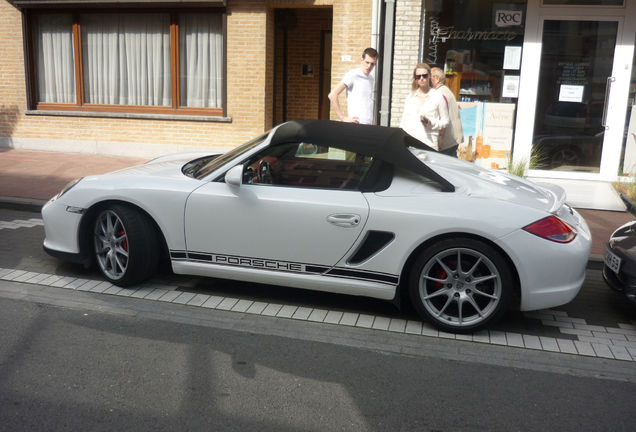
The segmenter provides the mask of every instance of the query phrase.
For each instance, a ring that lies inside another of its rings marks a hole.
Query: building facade
[[[618,175],[633,175],[636,171],[636,70],[634,56],[636,33],[636,0],[631,0],[424,0],[397,1],[395,40],[395,52],[390,125],[399,125],[402,104],[410,89],[410,79],[414,65],[421,61],[444,69],[447,84],[460,103],[466,144],[470,141],[477,153],[475,162],[489,168],[503,168],[512,160],[530,164],[529,177],[582,181],[587,180],[607,182],[616,179]]]
[[[0,0],[0,78],[0,147],[151,157],[177,151],[231,148],[286,120],[328,118],[330,114],[327,94],[349,68],[358,67],[360,55],[372,42],[375,3],[370,0],[292,0],[142,1]]]
[[[411,85],[413,68],[421,60],[446,71],[446,84],[460,101],[465,140],[477,152],[475,163],[491,168],[505,168],[510,160],[530,164],[530,177],[608,182],[636,170],[636,70],[633,51],[636,38],[636,0],[193,0],[189,1],[99,0],[0,0],[0,146],[8,147],[150,157],[175,151],[231,148],[286,120],[335,118],[326,96],[348,70],[358,66],[362,50],[371,45],[381,52],[376,72],[376,123],[397,127],[401,118],[403,104]]]

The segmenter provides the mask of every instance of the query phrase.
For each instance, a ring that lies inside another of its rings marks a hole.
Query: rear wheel
[[[459,238],[440,241],[427,249],[416,260],[409,282],[409,293],[413,305],[420,315],[442,330],[458,333],[474,332],[497,320],[507,308],[511,298],[512,278],[508,265],[499,252],[484,242],[468,238]]]
[[[137,210],[123,205],[113,205],[100,211],[95,219],[93,233],[95,258],[102,275],[112,283],[121,286],[127,286],[139,283],[151,276],[156,270],[159,258],[159,245],[156,232],[148,218]]]

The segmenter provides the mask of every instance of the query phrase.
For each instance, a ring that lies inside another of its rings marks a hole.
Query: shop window
[[[31,29],[32,82],[35,108],[45,110],[59,110],[139,112],[167,114],[222,115],[225,83],[223,17],[221,13],[199,12],[127,12],[123,13],[86,11],[82,12],[30,13],[29,18]]]
[[[446,78],[445,84],[453,93],[459,103],[465,144],[472,146],[473,152],[467,159],[475,158],[475,162],[489,168],[505,168],[510,159],[518,93],[526,13],[526,1],[468,0],[445,1],[425,0],[425,27],[423,31],[423,61],[444,70]]]

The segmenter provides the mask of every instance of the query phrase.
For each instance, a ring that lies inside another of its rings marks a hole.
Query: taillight
[[[577,233],[575,230],[556,216],[549,216],[524,227],[523,230],[542,238],[559,243],[569,243],[576,237]]]

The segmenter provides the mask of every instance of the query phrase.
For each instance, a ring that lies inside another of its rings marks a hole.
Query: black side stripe
[[[345,277],[350,278],[368,280],[383,282],[397,285],[400,279],[396,276],[386,274],[374,273],[366,271],[354,270],[338,268],[335,268],[327,272],[327,275],[331,276],[332,275]]]
[[[172,260],[179,261],[204,262],[213,265],[223,265],[262,270],[277,271],[293,273],[323,275],[327,276],[378,282],[394,285],[399,284],[399,276],[383,273],[361,270],[342,268],[333,268],[317,265],[283,261],[261,259],[257,258],[234,256],[230,256],[199,252],[190,252],[174,250],[169,252]]]

